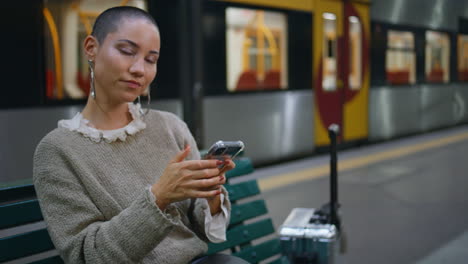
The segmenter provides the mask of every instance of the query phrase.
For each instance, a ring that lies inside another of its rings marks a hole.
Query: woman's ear
[[[94,36],[90,35],[88,35],[85,39],[83,43],[84,47],[84,51],[88,59],[93,61],[95,59],[97,52],[97,51],[99,44],[97,40]]]

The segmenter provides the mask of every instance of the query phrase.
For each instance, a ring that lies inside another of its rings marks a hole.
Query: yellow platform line
[[[467,132],[439,139],[407,146],[401,147],[394,149],[370,154],[365,156],[347,159],[338,161],[338,171],[342,172],[370,165],[379,162],[402,157],[408,155],[458,142],[468,139],[468,132]],[[329,175],[329,163],[312,168],[305,169],[289,173],[281,174],[266,178],[260,179],[258,181],[259,186],[262,191],[272,190],[281,187],[327,176]]]

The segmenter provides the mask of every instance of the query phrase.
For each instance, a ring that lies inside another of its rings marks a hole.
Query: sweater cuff
[[[220,243],[226,241],[226,229],[230,218],[229,215],[229,205],[227,201],[225,193],[220,193],[221,207],[221,211],[213,216],[211,214],[210,209],[207,203],[208,203],[205,198],[206,207],[204,207],[205,221],[205,233],[210,242],[216,243]]]
[[[157,211],[161,213],[163,217],[170,221],[175,226],[180,218],[180,215],[178,211],[174,205],[170,204],[168,205],[164,211],[163,211],[157,206],[156,202],[156,198],[151,190],[151,184],[147,189],[147,195],[149,199],[149,201],[157,210]]]

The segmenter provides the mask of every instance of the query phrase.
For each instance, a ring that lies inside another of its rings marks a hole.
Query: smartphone
[[[208,152],[204,157],[204,159],[213,159],[224,160],[227,158],[234,159],[244,148],[244,143],[241,141],[217,141],[212,145],[208,151]]]

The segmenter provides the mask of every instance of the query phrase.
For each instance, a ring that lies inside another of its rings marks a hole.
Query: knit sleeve
[[[148,192],[144,190],[133,203],[111,219],[106,219],[89,196],[76,175],[65,155],[60,152],[60,148],[51,144],[41,143],[37,148],[34,159],[34,183],[42,212],[51,238],[66,263],[129,263],[140,262],[149,252],[155,248],[172,229],[177,219],[177,212],[163,212],[152,202]]]

